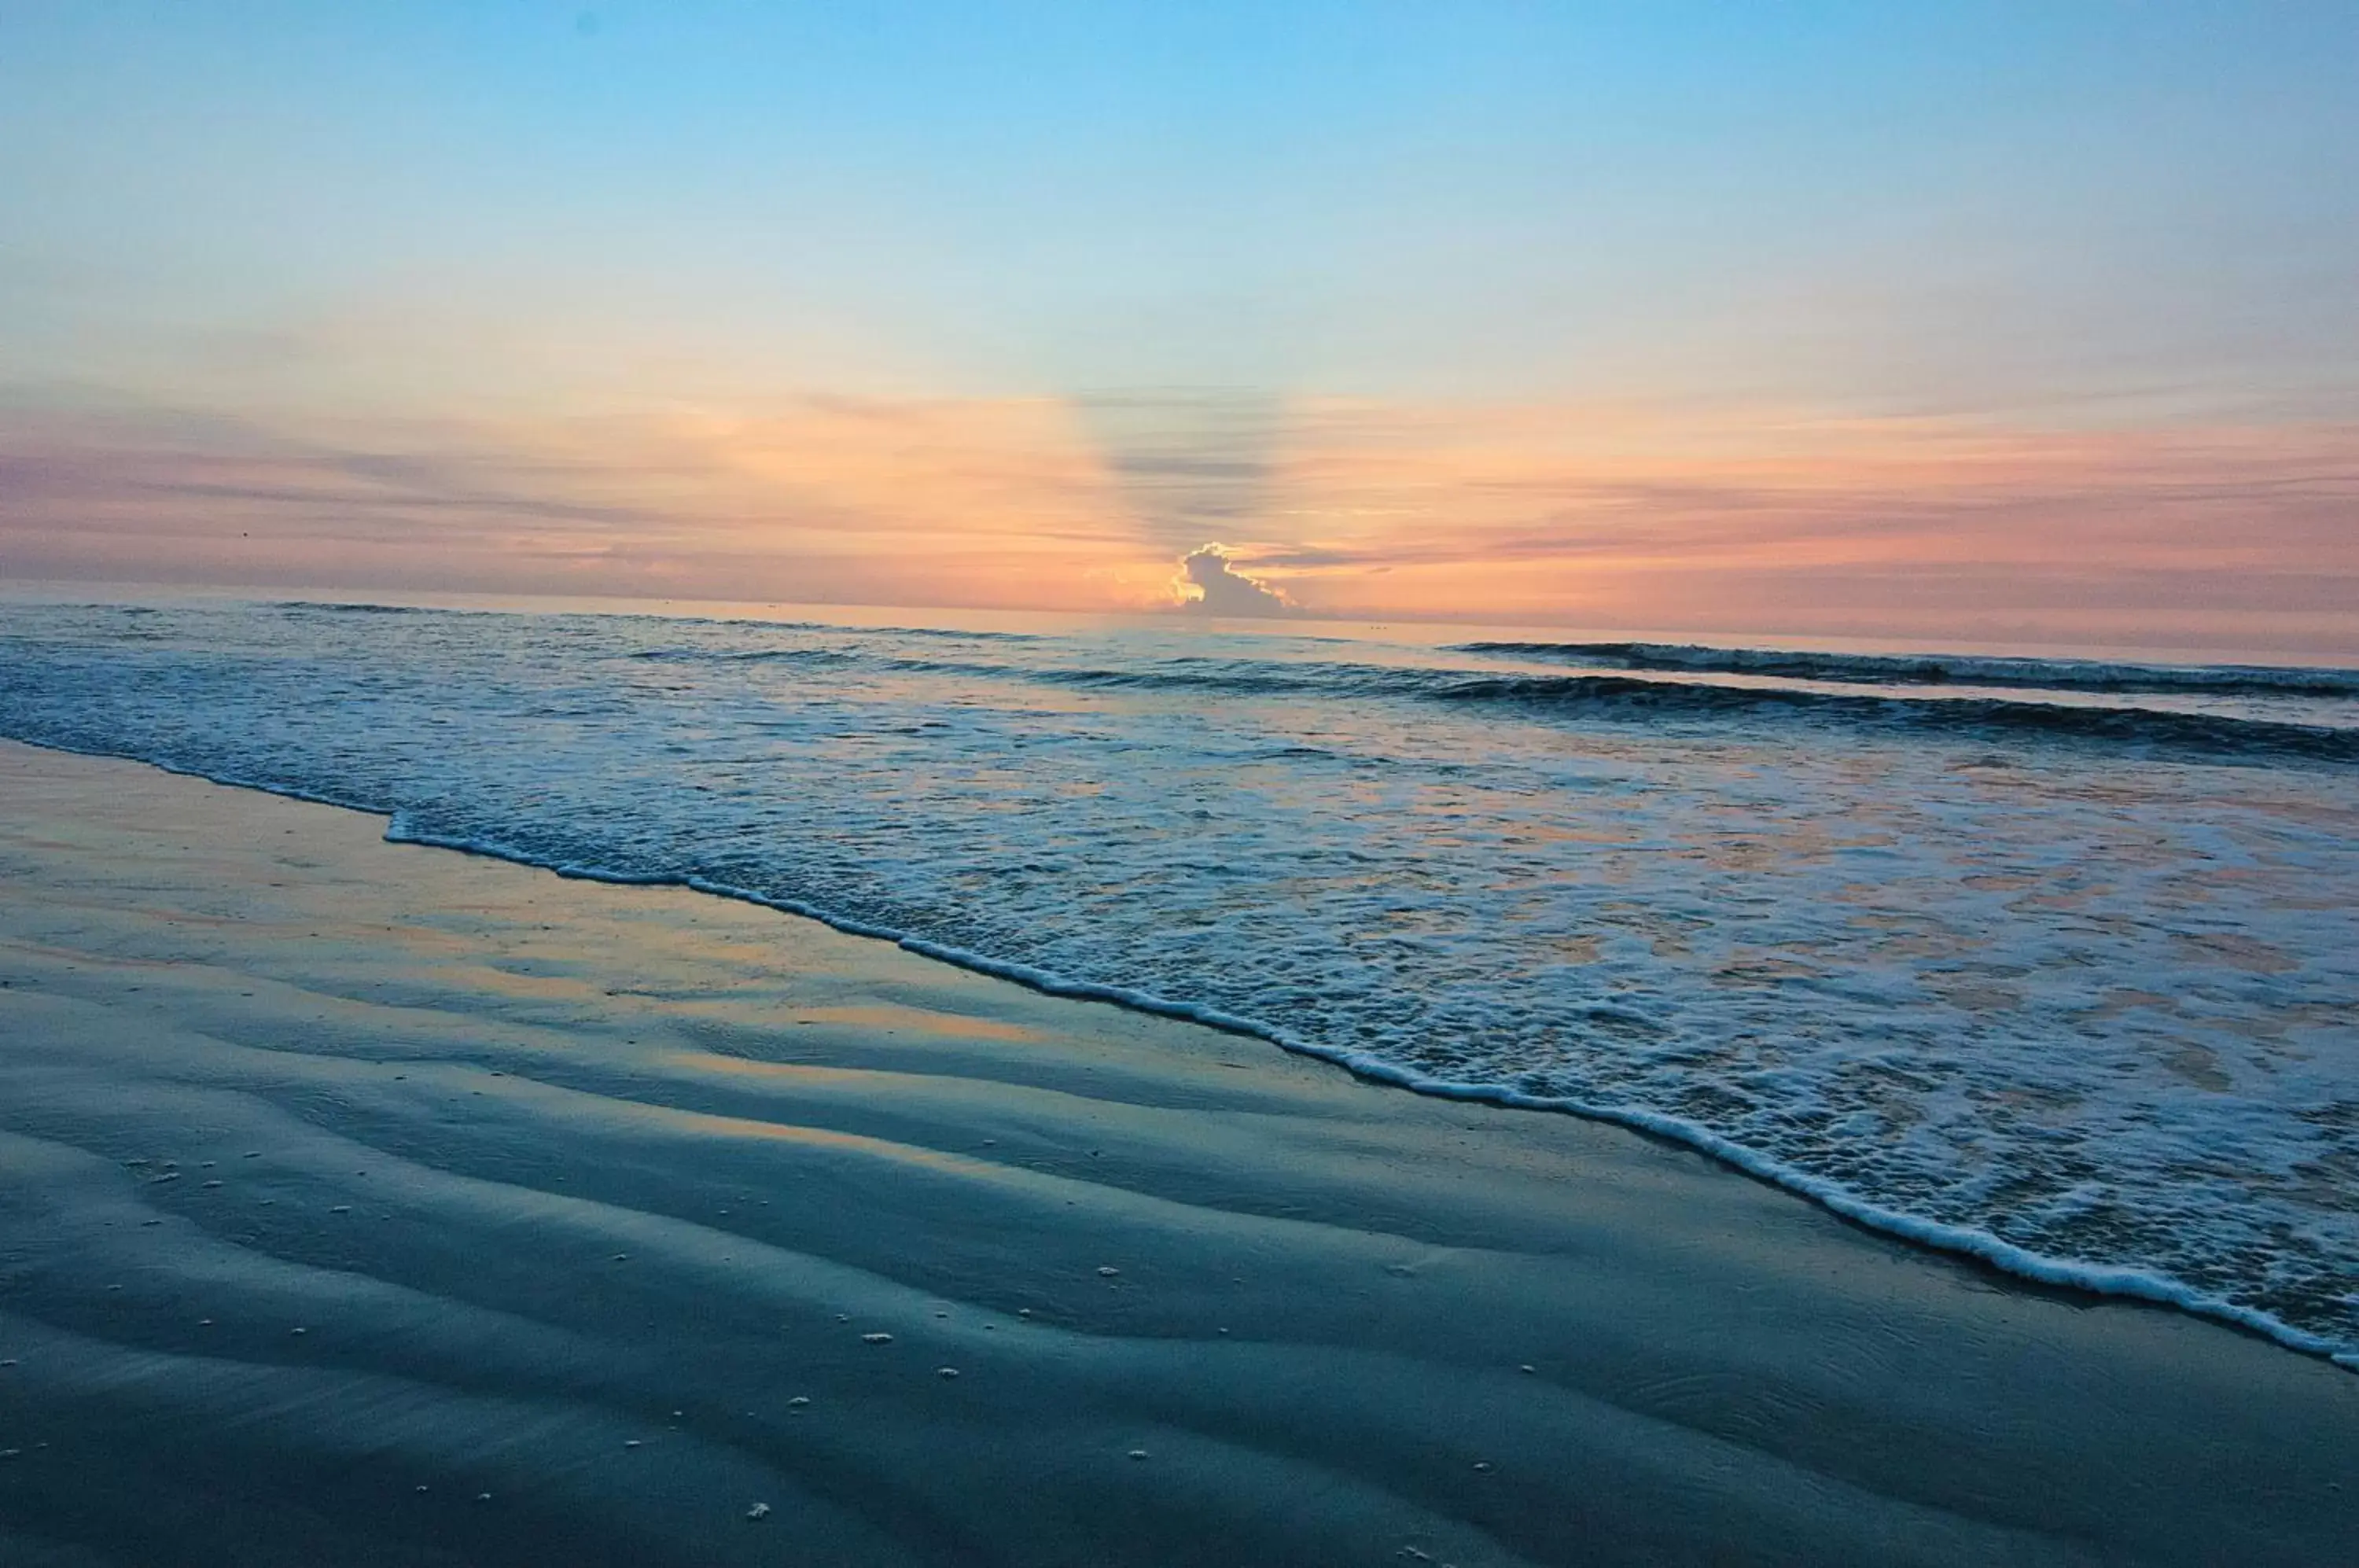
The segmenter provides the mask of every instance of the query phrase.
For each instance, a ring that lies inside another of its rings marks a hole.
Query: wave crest
[[[2003,686],[2079,691],[2359,697],[2359,670],[2239,665],[2193,666],[1968,655],[1861,654],[1618,641],[1572,642],[1478,641],[1454,646],[1453,651],[1596,665],[1611,669],[1739,674],[1852,683]]]

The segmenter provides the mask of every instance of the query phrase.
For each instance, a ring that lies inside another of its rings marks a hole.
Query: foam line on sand
[[[2359,1561],[2359,1379],[2243,1334],[2150,1306],[2038,1288],[1872,1235],[1685,1150],[1606,1126],[1407,1094],[1205,1027],[1034,992],[768,910],[680,889],[612,887],[381,839],[378,820],[105,761],[0,745],[0,1562],[141,1564],[855,1563],[2298,1563]]]

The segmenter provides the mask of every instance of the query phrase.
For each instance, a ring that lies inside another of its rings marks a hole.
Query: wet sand
[[[2167,1309],[2037,1290],[1856,1229],[1686,1151],[1571,1118],[1422,1099],[1205,1029],[1038,995],[773,912],[674,889],[612,887],[382,839],[378,819],[0,743],[0,1564],[868,1564],[2359,1563],[2359,1377]]]

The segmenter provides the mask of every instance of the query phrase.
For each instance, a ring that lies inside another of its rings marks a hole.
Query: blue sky
[[[2242,5],[902,5],[120,4],[13,5],[0,46],[8,330],[25,364],[69,372],[105,339],[110,361],[163,375],[181,333],[266,352],[353,318],[583,333],[624,357],[712,358],[713,377],[973,392],[1208,381],[1412,396],[1582,392],[1803,397],[1883,407],[2112,396],[2348,408],[2359,267],[2359,6]]]

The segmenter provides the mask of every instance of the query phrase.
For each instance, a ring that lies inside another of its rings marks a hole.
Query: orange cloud
[[[1603,406],[1419,406],[1144,394],[1093,405],[1053,398],[801,399],[542,420],[239,420],[123,405],[17,410],[0,430],[0,570],[10,575],[1078,609],[1168,606],[1177,558],[1212,536],[1225,539],[1222,574],[1261,583],[1312,614],[1573,622],[1603,626],[2192,642],[2359,644],[2359,429],[2345,425],[2041,430],[1933,419],[1832,419],[1778,409]]]

